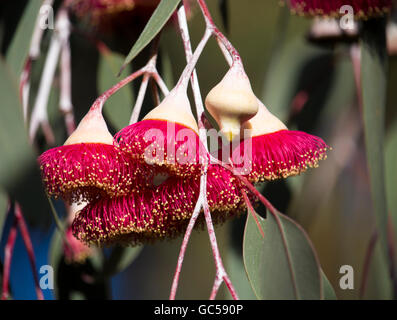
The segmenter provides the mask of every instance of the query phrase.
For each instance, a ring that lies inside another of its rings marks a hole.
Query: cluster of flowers
[[[212,163],[210,154],[199,139],[197,123],[192,113],[190,104],[185,90],[175,87],[160,104],[145,116],[143,120],[125,127],[113,137],[109,132],[102,114],[102,106],[109,94],[105,93],[97,100],[64,145],[46,151],[39,158],[44,184],[49,195],[70,202],[89,202],[86,206],[77,213],[72,225],[73,235],[85,243],[101,246],[116,243],[133,245],[166,238],[173,238],[183,233],[193,212],[200,190],[200,177],[203,173],[203,167],[207,168],[207,199],[214,221],[219,223],[246,210],[243,194],[245,187],[241,181],[234,173],[218,163]],[[318,161],[326,157],[327,146],[321,139],[300,131],[291,131],[262,104],[253,93],[248,79],[241,65],[232,67],[218,85],[210,91],[206,99],[207,109],[218,123],[223,135],[232,140],[239,139],[239,131],[249,129],[250,136],[240,141],[238,148],[232,151],[229,164],[237,169],[242,163],[249,163],[248,169],[241,168],[249,181],[253,183],[296,175],[311,167],[317,166]],[[249,159],[242,162],[241,158]]]

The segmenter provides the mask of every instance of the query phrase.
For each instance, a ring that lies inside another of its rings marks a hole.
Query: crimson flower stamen
[[[186,94],[178,91],[174,91],[167,96],[160,105],[147,114],[143,120],[127,126],[114,136],[120,149],[139,165],[143,171],[147,172],[148,176],[154,178],[158,175],[162,175],[177,176],[183,178],[188,178],[197,177],[201,171],[201,164],[207,161],[207,153],[199,138],[197,125],[190,108],[190,104]]]
[[[310,168],[317,167],[319,161],[327,157],[326,153],[329,148],[321,138],[299,131],[288,130],[286,126],[277,118],[269,112],[261,102],[259,111],[257,115],[245,124],[245,128],[251,130],[251,136],[241,142],[239,147],[234,150],[232,156],[232,161],[241,174],[246,175],[250,182],[255,183],[298,175]]]
[[[48,194],[56,198],[60,197],[69,202],[91,201],[102,195],[113,197],[129,193],[140,176],[138,168],[133,167],[133,163],[121,153],[117,147],[113,145],[113,137],[109,132],[100,110],[94,106],[90,110],[73,133],[62,146],[50,149],[43,153],[38,160],[42,173],[42,177]]]
[[[143,189],[139,192],[134,192],[127,196],[112,198],[104,198],[89,204],[77,214],[73,224],[73,233],[79,239],[87,243],[100,246],[109,245],[115,243],[127,245],[137,245],[143,243],[151,243],[157,240],[174,238],[184,233],[199,195],[200,184],[199,177],[187,180],[176,177],[169,177],[159,185]],[[210,209],[215,223],[221,223],[230,217],[238,215],[245,210],[245,204],[239,186],[239,181],[228,170],[216,165],[210,165],[208,169],[207,196]],[[204,217],[197,221],[196,228],[204,226]]]

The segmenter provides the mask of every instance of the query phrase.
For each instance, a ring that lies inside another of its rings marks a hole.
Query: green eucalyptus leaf
[[[0,160],[0,183],[4,186],[8,186],[12,184],[12,180],[23,172],[22,168],[26,167],[26,162],[33,160],[33,153],[28,143],[27,135],[22,116],[21,107],[18,96],[15,78],[6,64],[1,59],[0,64],[0,95],[2,98],[2,114],[0,118],[0,146],[2,153]]]
[[[103,268],[103,274],[106,278],[121,272],[130,265],[139,254],[144,246],[130,247],[123,247],[117,246],[113,248],[113,249],[109,257],[105,261]]]
[[[131,49],[123,64],[122,69],[136,57],[153,39],[160,31],[171,16],[177,7],[181,0],[162,0],[158,6],[149,20],[147,24],[134,45]]]
[[[40,174],[36,159],[36,155],[28,141],[28,136],[22,114],[22,108],[18,97],[17,80],[17,76],[0,56],[0,97],[2,97],[2,110],[0,120],[0,149],[2,150],[0,160],[0,186],[20,203],[25,216],[30,223],[44,225],[50,221],[45,217],[38,217],[38,213],[48,209],[48,204],[42,186]]]
[[[396,163],[397,165],[397,121],[390,130],[387,136],[385,148],[385,161],[386,183],[386,187],[388,204],[389,210],[391,217],[391,221],[394,228],[394,234],[397,235],[397,198],[396,194],[397,176]]]
[[[104,113],[106,117],[115,128],[117,131],[128,125],[134,100],[130,87],[127,86],[121,89],[110,97],[106,102],[104,106]],[[113,86],[119,81],[116,76],[118,70],[124,59],[123,55],[109,51],[105,51],[100,55],[98,77],[98,87],[101,93],[104,92]]]
[[[3,229],[4,224],[6,219],[7,213],[8,201],[8,197],[6,193],[2,190],[0,188],[0,237],[1,237]]]
[[[20,203],[25,216],[29,222],[38,224],[44,221],[48,222],[48,218],[38,217],[38,213],[48,209],[48,204],[42,186],[39,169],[36,160],[36,156],[28,141],[28,135],[23,121],[22,110],[18,96],[16,76],[0,56],[0,96],[2,100],[2,108],[0,120],[0,148],[1,152],[0,163],[0,186],[12,196]]]
[[[323,271],[321,270],[322,281],[323,297],[324,300],[337,300],[337,298],[334,289]]]
[[[230,247],[226,256],[226,266],[227,270],[233,284],[238,294],[240,299],[245,300],[252,300],[257,299],[256,295],[255,295],[245,272],[244,267],[243,260],[241,254],[241,247],[239,247],[240,251],[239,252],[229,244]],[[228,298],[232,298],[229,292],[228,294]]]
[[[19,23],[16,31],[14,35],[6,56],[7,62],[15,73],[19,75],[22,71],[25,62],[28,56],[31,42],[31,39],[42,1],[28,1],[26,8],[22,17]]]
[[[264,219],[254,212],[248,214],[244,233],[243,254],[245,268],[252,287],[258,299],[322,299],[320,268],[312,246],[304,230],[291,219],[279,213],[274,216],[270,213],[266,219]],[[258,221],[264,232],[265,236],[263,239],[255,220],[252,214],[256,215]]]
[[[385,27],[386,23],[386,19],[372,19],[363,23],[361,47],[361,77],[363,109],[364,126],[368,168],[369,172],[373,207],[376,219],[377,226],[380,237],[380,242],[386,257],[388,254],[388,212],[386,195],[384,159],[384,146],[385,124],[386,88],[387,53],[386,48]]]

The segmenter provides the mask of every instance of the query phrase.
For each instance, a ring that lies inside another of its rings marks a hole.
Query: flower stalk
[[[4,266],[3,268],[2,291],[1,300],[7,300],[9,297],[9,285],[10,271],[12,256],[15,244],[15,242],[17,234],[17,224],[15,220],[14,220],[13,224],[10,230],[5,248]]]
[[[207,172],[208,166],[204,163],[204,169],[200,179],[200,193],[193,213],[191,217],[183,239],[178,259],[171,290],[170,296],[170,300],[174,300],[176,295],[177,288],[184,257],[189,239],[194,226],[201,211],[203,209],[209,236],[216,269],[216,274],[213,287],[210,296],[210,300],[216,299],[215,298],[223,281],[224,281],[234,300],[238,300],[238,296],[230,279],[223,265],[218,246],[207,199]],[[193,56],[189,35],[185,10],[184,6],[181,6],[178,11],[178,17],[179,29],[183,42],[188,65],[185,69],[181,79],[185,80],[190,78],[192,85],[196,108],[199,121],[199,127],[200,139],[203,145],[207,147],[206,140],[206,132],[203,120],[205,116],[204,111],[204,107],[200,91],[197,74],[194,67],[201,52],[209,38],[211,30],[207,27],[203,37]],[[190,75],[186,79],[186,73]]]

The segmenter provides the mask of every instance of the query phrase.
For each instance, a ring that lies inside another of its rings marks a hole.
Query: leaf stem
[[[19,204],[15,202],[15,211],[14,211],[17,224],[26,248],[31,266],[32,271],[34,279],[36,293],[38,300],[44,300],[43,293],[40,288],[38,276],[36,272],[37,270],[35,257],[32,243],[27,227],[26,223],[24,218]]]
[[[233,62],[233,64],[242,64],[241,58],[239,53],[238,52],[227,38],[218,28],[215,24],[209,11],[206,3],[205,0],[197,0],[204,17],[205,18],[206,28],[211,31],[211,32],[223,45],[228,51],[232,58]]]
[[[238,296],[223,265],[218,246],[207,199],[207,175],[208,163],[203,163],[203,171],[200,180],[200,193],[195,208],[191,217],[183,239],[173,280],[170,296],[170,300],[174,300],[176,295],[180,274],[188,242],[193,229],[202,208],[203,208],[215,264],[216,270],[216,275],[213,287],[210,296],[210,300],[215,298],[222,282],[224,281],[233,298],[237,300]],[[200,92],[197,75],[194,69],[195,64],[201,52],[209,38],[210,34],[206,31],[194,54],[192,52],[184,5],[178,11],[179,32],[180,31],[184,45],[186,57],[188,64],[181,77],[183,81],[182,86],[186,87],[190,77],[192,85],[199,121],[200,135],[200,139],[203,145],[207,148],[206,139],[206,132],[202,120],[204,116],[204,108]]]
[[[70,30],[70,23],[69,18],[66,14],[64,30],[62,37],[62,42],[60,64],[60,96],[59,107],[64,116],[65,123],[68,135],[72,134],[76,127],[73,110],[72,98],[71,87],[72,89],[71,64],[71,52],[69,40]]]
[[[363,107],[364,128],[368,168],[371,185],[372,200],[380,242],[383,252],[389,259],[390,276],[393,282],[394,291],[394,295],[397,296],[397,279],[394,261],[394,257],[389,255],[393,251],[388,240],[388,214],[386,194],[384,164],[385,111],[386,105],[387,59],[386,36],[386,18],[378,18],[364,21],[361,36],[361,84]]]
[[[180,274],[187,246],[193,229],[199,215],[202,207],[203,199],[201,192],[196,203],[193,213],[191,217],[184,236],[177,261],[177,265],[173,280],[169,300],[175,300],[175,298],[178,286]],[[200,186],[203,182],[203,175],[200,180]]]
[[[6,245],[5,246],[4,269],[2,284],[2,293],[1,300],[7,300],[9,297],[9,286],[10,270],[13,252],[15,244],[15,242],[17,234],[17,223],[15,218],[14,217],[14,221],[9,233]]]
[[[65,8],[61,8],[57,15],[55,23],[55,29],[52,36],[43,71],[41,78],[39,87],[32,113],[31,120],[30,118],[29,134],[30,140],[33,141],[39,127],[42,126],[44,135],[48,144],[55,144],[55,139],[53,133],[49,125],[48,119],[47,108],[49,96],[61,49],[69,31],[68,28],[69,23],[67,10]]]

